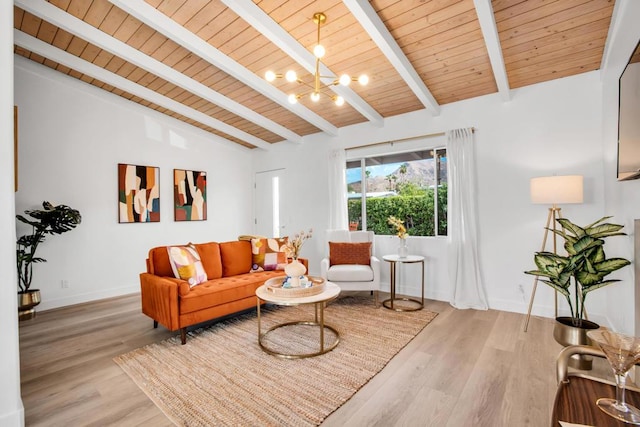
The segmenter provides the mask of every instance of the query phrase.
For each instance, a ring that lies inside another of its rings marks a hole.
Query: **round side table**
[[[423,256],[415,255],[408,255],[405,257],[401,257],[398,255],[386,255],[382,257],[384,261],[389,262],[390,268],[390,289],[391,295],[390,299],[385,300],[381,303],[385,308],[397,311],[412,311],[421,310],[424,306],[424,262],[425,258]],[[421,263],[421,300],[410,298],[396,298],[396,267],[397,263],[408,264]],[[415,307],[394,307],[394,301],[409,301],[418,305]]]

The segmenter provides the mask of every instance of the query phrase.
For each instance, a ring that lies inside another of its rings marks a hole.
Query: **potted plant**
[[[630,264],[625,258],[613,258],[607,259],[604,250],[605,237],[622,236],[627,234],[620,231],[624,225],[604,223],[609,217],[604,217],[582,228],[563,217],[555,220],[561,225],[561,229],[549,230],[564,238],[567,255],[561,255],[549,252],[536,252],[534,258],[537,269],[525,273],[542,277],[541,281],[547,284],[565,297],[570,309],[571,317],[557,317],[554,337],[561,345],[586,344],[590,343],[586,335],[587,330],[600,328],[597,324],[585,319],[585,301],[590,292],[619,281],[615,279],[604,280],[609,274]],[[589,369],[589,364],[582,364],[582,369]]]
[[[32,226],[32,233],[21,236],[17,241],[18,300],[19,318],[22,320],[32,318],[35,314],[35,308],[40,302],[40,290],[31,288],[33,263],[46,262],[42,257],[36,257],[36,251],[40,243],[44,242],[46,235],[62,234],[75,228],[81,221],[80,212],[65,205],[53,206],[50,202],[44,201],[42,210],[25,210],[25,214],[32,218],[16,215],[17,220]]]
[[[409,235],[404,224],[404,221],[394,216],[389,216],[387,219],[388,224],[392,225],[396,230],[396,234],[400,240],[400,245],[398,249],[398,254],[400,258],[406,258],[408,253],[407,243],[406,240]]]

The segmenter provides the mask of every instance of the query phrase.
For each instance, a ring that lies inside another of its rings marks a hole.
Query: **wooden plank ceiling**
[[[340,127],[367,121],[382,123],[383,118],[424,109],[437,113],[439,106],[497,92],[506,70],[507,90],[599,69],[614,6],[614,0],[441,0],[373,0],[368,3],[351,0],[119,0],[16,0],[14,10],[16,37],[15,53],[102,89],[184,121],[248,148],[265,148],[284,140],[299,142],[303,136],[323,131],[335,135]],[[299,93],[305,87],[280,79],[268,84],[263,77],[267,69],[282,73],[293,68],[301,78],[312,79],[294,52],[309,55],[316,42],[317,28],[311,19],[315,12],[325,12],[328,21],[321,28],[321,41],[327,52],[322,62],[335,76],[345,73],[355,76],[365,73],[370,79],[368,86],[350,85],[342,107],[336,106],[327,95],[314,104],[306,95],[295,108],[285,102],[287,93]],[[219,63],[193,46],[215,47],[225,60]],[[186,29],[196,42],[176,38],[177,31]],[[122,3],[134,4],[142,12],[125,11]],[[495,44],[482,34],[498,33]],[[479,10],[484,4],[492,13],[484,16]],[[494,73],[492,63],[505,65]]]

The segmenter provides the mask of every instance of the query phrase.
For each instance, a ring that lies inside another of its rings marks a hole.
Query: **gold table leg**
[[[258,333],[258,343],[262,350],[271,355],[282,358],[289,359],[300,359],[318,356],[326,353],[334,349],[340,341],[340,336],[338,331],[331,326],[324,323],[324,302],[314,303],[315,315],[314,321],[295,321],[278,324],[270,328],[262,334],[261,327],[260,298],[257,297]],[[280,328],[295,325],[318,326],[320,331],[320,350],[316,352],[304,353],[285,353],[273,350],[267,347],[263,342],[269,333]],[[336,337],[335,341],[325,348],[324,338],[325,328],[333,332]]]
[[[406,297],[398,298],[396,296],[396,262],[392,261],[390,263],[390,288],[391,295],[390,299],[387,299],[382,302],[382,306],[388,309],[400,312],[415,311],[423,309],[424,305],[424,260],[420,261],[422,266],[421,291],[421,300]],[[394,307],[394,301],[409,301],[417,304],[417,306],[409,308],[407,307]]]

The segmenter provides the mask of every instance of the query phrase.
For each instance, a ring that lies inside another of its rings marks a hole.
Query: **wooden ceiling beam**
[[[256,137],[189,107],[118,75],[46,43],[19,30],[14,30],[14,43],[23,48],[98,80],[174,112],[189,118],[260,148],[270,150],[271,144]]]
[[[288,102],[287,95],[252,72],[175,21],[142,0],[108,0],[113,4],[139,20],[216,67],[262,94],[297,115],[304,120],[332,136],[337,136],[338,128],[300,103],[292,105]]]
[[[491,3],[491,0],[474,0],[474,3],[485,42],[494,76],[500,96],[505,102],[510,100],[510,89],[499,37],[496,24],[495,17]]]
[[[251,0],[220,0],[229,8],[281,49],[311,74],[315,73],[315,56],[281,27],[267,14]],[[345,101],[366,118],[374,125],[379,127],[383,127],[383,117],[351,88],[340,85],[330,85],[337,76],[328,67],[320,62],[320,75],[333,77],[321,79],[328,89],[343,97]]]
[[[51,23],[87,41],[148,71],[190,92],[198,95],[207,100],[292,142],[302,142],[302,137],[294,132],[219,93],[145,54],[114,38],[43,0],[16,0],[15,5],[46,21]]]
[[[343,2],[359,22],[409,87],[424,106],[434,115],[439,115],[440,111],[439,105],[394,38],[384,24],[374,9],[368,1],[350,0],[343,0]]]

